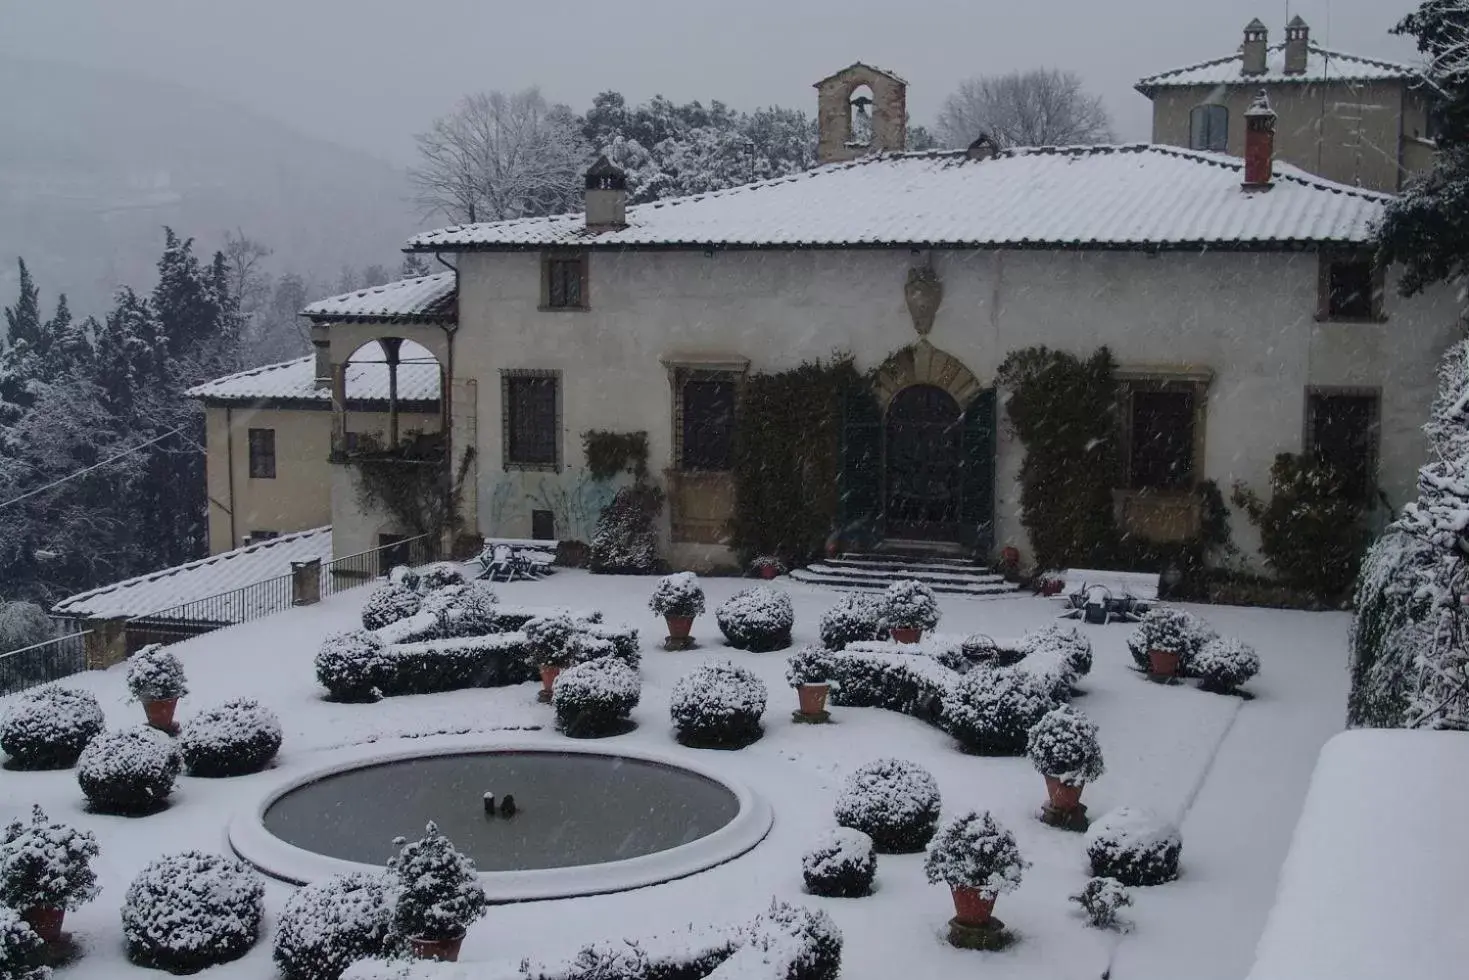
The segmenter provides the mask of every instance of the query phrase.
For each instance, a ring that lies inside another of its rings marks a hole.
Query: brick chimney
[[[1241,74],[1245,76],[1263,75],[1266,71],[1268,30],[1265,24],[1257,18],[1245,26],[1244,33],[1244,40],[1241,48],[1242,56]]]
[[[586,192],[585,196],[586,226],[589,231],[605,231],[626,228],[626,209],[627,195],[625,174],[602,155],[586,173]]]
[[[1246,128],[1244,176],[1243,189],[1248,191],[1267,190],[1272,186],[1273,144],[1276,114],[1271,107],[1265,90],[1261,89],[1245,113]]]
[[[1285,59],[1284,70],[1286,74],[1295,75],[1304,74],[1307,67],[1309,36],[1309,27],[1300,16],[1296,14],[1286,27]]]

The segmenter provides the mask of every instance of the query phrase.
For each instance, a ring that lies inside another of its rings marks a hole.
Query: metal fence
[[[74,633],[0,655],[0,697],[78,673],[85,669],[86,662],[84,641],[87,631]]]
[[[401,565],[416,567],[438,560],[440,556],[438,535],[425,534],[399,540],[368,551],[334,560],[322,567],[321,594],[323,598],[387,575],[392,568]]]
[[[258,619],[290,608],[293,603],[292,576],[287,574],[247,585],[230,591],[190,601],[176,606],[130,618],[126,625],[126,645],[129,656],[143,646],[155,643],[168,644],[225,627]]]

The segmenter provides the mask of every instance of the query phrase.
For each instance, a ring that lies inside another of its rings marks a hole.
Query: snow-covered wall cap
[[[1136,90],[1148,96],[1161,89],[1194,86],[1237,85],[1255,85],[1266,83],[1364,82],[1402,80],[1412,83],[1430,84],[1421,70],[1408,65],[1332,51],[1308,43],[1305,71],[1286,73],[1285,43],[1270,46],[1267,52],[1264,73],[1246,74],[1242,72],[1243,52],[1144,77],[1135,84]]]
[[[447,323],[456,320],[456,274],[450,270],[436,274],[400,280],[327,298],[311,303],[301,311],[301,315],[316,321],[341,321],[356,322],[379,321]]]
[[[1254,98],[1245,113],[1246,118],[1259,117],[1275,118],[1276,114],[1271,105],[1266,90],[1262,88]]]
[[[1367,245],[1390,196],[1320,179],[1282,162],[1273,164],[1277,187],[1268,199],[1238,193],[1244,161],[1226,155],[1152,144],[1012,149],[975,161],[962,150],[878,154],[725,190],[629,207],[626,229],[589,234],[581,213],[454,226],[416,235],[408,250],[526,250],[554,247],[598,249],[656,248],[824,248],[951,247],[955,248],[1284,249],[1317,244]]]
[[[258,367],[203,383],[187,390],[186,396],[203,400],[207,403],[253,403],[262,401],[309,402],[330,405],[331,388],[317,386],[314,357],[307,356],[290,361]],[[401,361],[398,368],[398,397],[402,403],[437,400],[440,394],[440,370],[431,352],[419,345],[405,341],[400,351]],[[347,367],[346,389],[349,402],[381,401],[385,411],[389,390],[388,369],[375,343],[355,354]]]
[[[319,558],[325,563],[332,559],[331,526],[278,536],[279,537],[73,595],[55,604],[51,615],[81,618],[110,618],[148,615],[202,599],[222,597],[219,602],[190,609],[190,618],[224,622],[241,622],[250,615],[250,596],[223,595],[247,585],[290,574],[292,562]]]

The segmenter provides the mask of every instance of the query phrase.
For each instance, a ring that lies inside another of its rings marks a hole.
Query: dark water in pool
[[[398,836],[419,837],[430,819],[484,871],[529,870],[609,862],[661,851],[704,837],[730,822],[738,812],[738,799],[724,786],[691,772],[641,760],[576,754],[499,752],[406,759],[339,773],[290,791],[265,811],[264,826],[279,838],[304,849],[345,860],[381,865],[395,853],[391,840]],[[485,792],[514,795],[517,813],[509,818],[485,815],[482,799]]]

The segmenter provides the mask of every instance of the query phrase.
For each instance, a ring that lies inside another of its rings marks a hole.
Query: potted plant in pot
[[[1051,825],[1079,831],[1086,829],[1085,806],[1079,802],[1085,784],[1098,778],[1105,772],[1096,724],[1081,712],[1064,705],[1047,712],[1029,731],[1026,751],[1034,766],[1045,777],[1049,802],[1041,811],[1041,820]]]
[[[50,821],[39,805],[33,806],[30,824],[17,820],[10,823],[0,838],[0,905],[15,909],[48,946],[59,944],[65,911],[78,908],[95,897],[99,891],[91,862],[100,853],[94,834]]]
[[[1013,834],[998,824],[989,812],[980,813],[972,811],[944,824],[927,846],[924,867],[929,883],[947,884],[951,890],[956,914],[951,922],[950,941],[956,945],[993,948],[1001,943],[1004,925],[993,917],[993,907],[999,895],[1015,890],[1019,885],[1027,862],[1021,857]]]
[[[486,896],[478,881],[474,863],[463,854],[430,822],[422,839],[413,842],[397,839],[398,854],[387,864],[399,881],[393,920],[399,933],[407,937],[415,956],[421,958],[456,962],[467,926],[482,916],[487,908]]]
[[[573,639],[577,634],[576,624],[565,614],[533,618],[525,623],[523,630],[526,636],[532,659],[539,671],[543,686],[538,698],[547,704],[551,701],[555,680],[562,670],[574,665],[576,661],[576,651]]]
[[[787,663],[787,681],[797,691],[799,708],[793,717],[796,721],[806,723],[823,723],[831,718],[826,706],[832,683],[833,664],[829,652],[823,648],[808,645],[789,657]]]
[[[705,595],[694,572],[682,572],[661,578],[656,585],[649,601],[649,606],[655,613],[664,617],[668,628],[667,646],[671,649],[684,649],[693,644],[690,637],[693,620],[705,610]]]
[[[128,661],[127,684],[134,699],[142,702],[149,726],[173,734],[178,730],[173,721],[177,701],[188,692],[183,666],[175,655],[159,644],[151,644],[137,651]]]
[[[931,588],[924,583],[916,580],[901,580],[889,586],[883,597],[883,622],[893,639],[900,643],[918,643],[924,631],[933,629],[939,621],[940,615],[936,598]]]
[[[750,572],[757,577],[766,580],[771,580],[786,572],[786,568],[780,560],[773,556],[761,556],[754,559],[750,565]]]
[[[1170,682],[1186,665],[1185,661],[1198,643],[1198,628],[1192,616],[1178,609],[1159,608],[1150,611],[1143,616],[1128,642],[1130,648],[1146,652],[1149,679],[1162,683]]]

